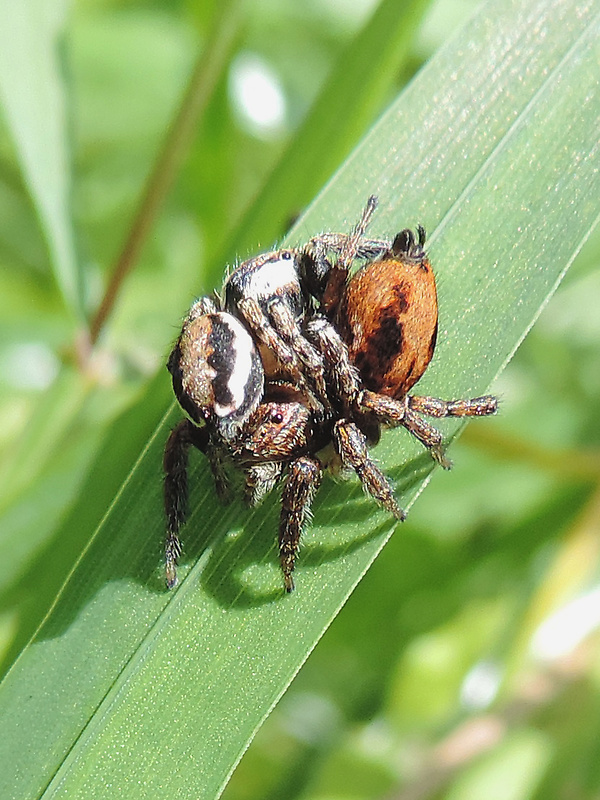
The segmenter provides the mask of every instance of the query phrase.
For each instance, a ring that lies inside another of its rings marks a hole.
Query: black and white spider
[[[423,444],[443,467],[449,468],[439,431],[421,416],[480,416],[496,413],[497,401],[492,397],[448,401],[408,395],[432,359],[437,335],[437,299],[434,274],[423,247],[426,233],[419,227],[417,238],[407,229],[390,241],[366,238],[365,233],[377,201],[371,196],[358,224],[350,234],[326,233],[311,239],[304,247],[274,251],[243,262],[225,281],[221,306],[206,297],[193,304],[168,362],[177,399],[190,418],[174,428],[165,448],[165,504],[167,519],[167,582],[170,587],[176,583],[176,563],[181,551],[178,534],[185,519],[187,496],[187,455],[190,445],[207,454],[219,496],[229,500],[228,467],[233,466],[245,475],[245,500],[253,506],[280,481],[284,480],[278,545],[286,590],[293,590],[293,574],[301,533],[324,468],[323,449],[332,445],[341,469],[355,470],[367,491],[399,520],[405,518],[388,481],[370,457],[367,449],[379,439],[381,426],[403,426]],[[366,262],[352,275],[351,270],[356,262]]]

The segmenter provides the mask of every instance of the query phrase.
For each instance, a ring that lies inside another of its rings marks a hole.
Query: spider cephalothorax
[[[435,277],[424,249],[425,231],[402,230],[392,241],[367,238],[365,234],[377,201],[372,196],[351,234],[323,233],[300,248],[274,251],[243,262],[225,281],[222,304],[204,297],[192,306],[168,362],[177,399],[189,416],[173,430],[165,448],[165,503],[168,529],[166,551],[168,586],[176,583],[176,563],[181,550],[178,534],[187,512],[187,452],[192,445],[207,455],[220,498],[230,499],[230,472],[233,467],[245,477],[245,502],[255,506],[278,482],[283,481],[279,537],[280,558],[286,591],[291,591],[300,537],[326,464],[323,451],[332,448],[342,469],[355,471],[367,492],[399,520],[404,518],[389,481],[369,456],[369,446],[377,442],[382,426],[402,426],[420,441],[444,468],[451,466],[443,451],[442,434],[421,416],[481,416],[495,413],[498,404],[494,396],[448,401],[408,394],[426,369],[434,353],[438,321]]]

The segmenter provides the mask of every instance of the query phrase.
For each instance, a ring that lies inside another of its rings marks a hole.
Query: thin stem
[[[227,60],[239,28],[241,17],[239,13],[240,0],[231,0],[221,6],[210,37],[206,47],[198,59],[179,109],[167,132],[160,151],[145,187],[131,227],[122,249],[115,262],[106,291],[90,326],[90,346],[95,344],[115,304],[123,282],[135,264],[184,158],[200,119],[210,100]]]
[[[566,477],[596,482],[600,473],[600,452],[592,447],[586,450],[578,449],[554,450],[523,439],[503,431],[482,430],[480,426],[468,425],[462,436],[462,440],[468,444],[484,450],[496,457],[511,461],[520,461],[550,472],[557,472]]]

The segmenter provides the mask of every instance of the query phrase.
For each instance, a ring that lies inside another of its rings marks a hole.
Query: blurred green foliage
[[[298,167],[290,136],[303,125],[319,89],[369,15],[372,4],[271,2],[212,4],[134,0],[81,0],[70,13],[56,59],[41,51],[39,65],[64,98],[48,111],[48,140],[25,151],[10,120],[16,103],[28,110],[24,86],[0,58],[4,81],[0,124],[0,557],[0,647],[8,666],[45,616],[86,541],[62,536],[78,520],[85,536],[102,516],[167,408],[170,392],[162,367],[179,320],[193,296],[219,286],[225,262],[277,240],[400,86],[470,13],[469,3],[446,0],[433,4],[409,44],[401,36],[384,60],[387,78],[355,112],[346,100],[348,123],[338,138],[330,134],[323,164]],[[503,400],[501,417],[491,430],[471,426],[454,449],[455,471],[433,476],[426,495],[362,581],[248,751],[225,792],[227,800],[261,798],[594,798],[600,793],[598,750],[599,688],[598,587],[600,435],[600,236],[592,237],[495,388]],[[91,353],[83,319],[92,320],[131,227],[145,187],[200,53],[214,42],[219,12],[232,26],[208,103],[174,173],[175,181]],[[259,128],[234,95],[252,65],[278,87],[286,108],[269,126]],[[47,176],[48,201],[38,202],[26,164],[50,162],[68,141],[73,159],[59,181]],[[60,199],[71,204],[58,239],[49,234]],[[256,202],[273,168],[277,203]],[[70,235],[73,257],[56,255]],[[115,466],[90,477],[94,461]],[[416,29],[424,3],[414,3]],[[17,85],[13,99],[6,94],[7,81]],[[67,9],[57,2],[55,25]]]

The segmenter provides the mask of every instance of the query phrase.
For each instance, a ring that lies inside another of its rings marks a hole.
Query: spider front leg
[[[451,469],[452,463],[444,456],[442,434],[433,426],[412,410],[409,406],[409,397],[399,400],[364,389],[359,395],[358,404],[361,411],[373,415],[380,423],[394,427],[402,426],[407,430],[428,449],[432,457],[445,469]]]
[[[321,463],[318,459],[307,456],[302,456],[291,463],[288,470],[288,475],[282,495],[282,504],[279,529],[279,548],[280,562],[284,577],[284,586],[287,593],[292,592],[294,588],[293,573],[299,548],[300,538],[309,515],[312,502],[321,482],[323,470]]]
[[[168,588],[172,588],[177,584],[176,566],[182,550],[179,535],[180,530],[187,520],[188,508],[188,458],[189,448],[193,446],[208,457],[217,495],[223,504],[231,501],[231,485],[226,472],[223,454],[223,445],[218,438],[209,434],[208,428],[204,427],[199,428],[188,419],[183,419],[172,431],[166,443],[163,460],[164,475],[164,504],[167,523],[167,534],[165,544],[166,581]]]
[[[232,501],[233,495],[231,481],[226,469],[227,455],[227,448],[222,439],[218,434],[212,434],[208,437],[208,441],[203,445],[196,444],[196,447],[207,457],[215,486],[216,493],[218,498],[223,505],[227,505]]]
[[[404,415],[400,424],[419,441],[429,452],[433,459],[445,469],[449,470],[452,466],[452,461],[446,457],[444,450],[442,433],[405,404]]]
[[[318,349],[323,356],[327,378],[333,385],[333,391],[347,411],[354,406],[359,394],[361,384],[358,371],[350,360],[347,347],[334,327],[324,316],[318,316],[307,325],[307,335],[315,342]]]
[[[395,517],[401,521],[405,519],[405,513],[398,505],[394,496],[392,487],[386,477],[369,456],[367,442],[367,438],[354,422],[342,419],[337,421],[333,429],[334,443],[341,458],[343,467],[347,469],[352,468],[357,474],[366,490],[375,500]]]
[[[269,314],[276,329],[292,349],[292,351],[307,369],[303,371],[303,375],[308,374],[310,381],[313,385],[317,396],[326,410],[330,408],[324,374],[323,359],[321,355],[305,337],[300,328],[288,305],[280,299],[274,298],[269,305]]]
[[[184,419],[172,430],[165,447],[163,462],[164,472],[164,504],[167,523],[167,535],[165,543],[166,581],[168,588],[172,588],[177,584],[176,568],[177,562],[182,550],[178,534],[187,517],[188,505],[188,451],[192,445],[204,451],[208,442],[207,429],[198,429],[190,420]]]
[[[318,373],[323,371],[319,355],[304,338],[295,320],[283,303],[274,302],[269,309],[277,321],[277,327],[273,325],[255,298],[247,297],[238,301],[238,310],[256,338],[274,357],[286,376],[294,382],[305,395],[311,406],[316,409],[319,405],[313,398],[313,393],[307,383],[301,366],[301,362],[294,348],[296,347],[300,355],[304,354],[307,361],[317,364],[316,390],[320,400],[327,400],[323,380],[319,381]],[[265,369],[269,374],[277,371],[272,366],[265,362]],[[289,345],[282,337],[279,329],[283,329],[290,341]],[[263,351],[263,363],[266,356]],[[300,340],[302,346],[297,346]]]

